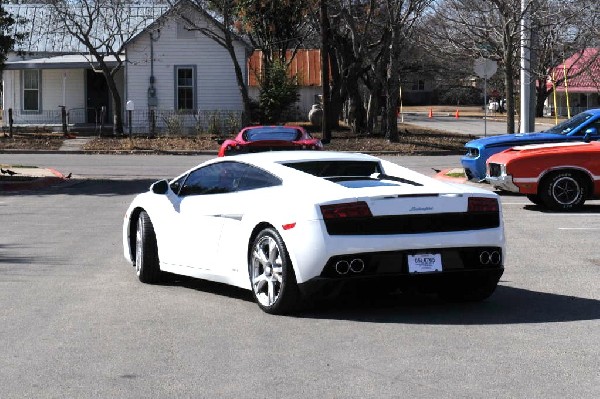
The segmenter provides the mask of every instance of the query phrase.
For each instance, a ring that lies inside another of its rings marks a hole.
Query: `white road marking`
[[[568,227],[561,227],[557,229],[560,230],[600,230],[600,228],[586,228],[584,227],[580,228],[572,227],[574,228]]]

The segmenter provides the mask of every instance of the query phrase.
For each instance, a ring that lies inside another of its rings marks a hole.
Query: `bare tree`
[[[397,116],[396,111],[399,103],[400,73],[402,65],[402,57],[407,54],[403,50],[414,32],[416,23],[420,20],[424,12],[432,1],[426,0],[387,0],[385,3],[387,9],[386,30],[390,32],[389,41],[389,59],[387,67],[386,85],[387,103],[386,115],[387,121],[386,137],[392,142],[399,142],[399,138],[396,120]]]
[[[56,32],[70,35],[80,42],[87,50],[88,60],[93,69],[101,72],[104,76],[114,104],[115,126],[115,133],[123,134],[123,123],[122,100],[115,81],[115,74],[123,67],[125,44],[138,34],[152,21],[157,17],[152,7],[140,6],[117,0],[81,0],[74,2],[67,0],[55,0],[48,2],[53,11],[54,18],[51,22]],[[108,60],[116,60],[115,65]]]
[[[18,44],[27,36],[27,33],[12,33],[15,29],[15,25],[23,25],[26,21],[21,18],[16,18],[1,5],[0,6],[0,75],[4,68],[7,55]]]
[[[396,120],[396,109],[398,104],[400,71],[406,62],[403,56],[407,47],[407,40],[411,37],[418,22],[431,2],[430,0],[422,0],[350,1],[341,0],[329,2],[332,48],[332,65],[338,68],[332,75],[334,79],[332,97],[337,93],[341,99],[349,99],[349,117],[359,132],[372,133],[375,118],[384,108],[385,134],[390,141],[399,141]],[[368,104],[365,110],[365,96]],[[387,99],[382,103],[381,98]]]
[[[521,0],[491,0],[484,2],[477,0],[443,0],[437,3],[435,14],[431,21],[435,28],[431,30],[437,41],[436,51],[450,57],[457,53],[467,55],[473,60],[479,57],[485,57],[498,61],[504,76],[505,95],[507,102],[507,133],[515,133],[515,81],[518,76],[518,53],[521,37],[521,29],[520,24],[522,17]],[[532,0],[526,0],[525,12],[531,7]]]
[[[269,61],[273,60],[273,55],[277,54],[284,62],[290,62],[286,57],[286,50],[291,48],[295,49],[302,40],[304,36],[303,30],[306,25],[306,20],[303,16],[311,1],[264,1],[242,0],[190,0],[201,12],[213,19],[213,23],[206,24],[192,18],[185,12],[180,12],[180,17],[189,23],[191,29],[198,31],[224,48],[228,53],[232,61],[244,108],[244,116],[243,125],[249,124],[252,107],[252,102],[249,96],[247,83],[244,78],[245,58],[241,60],[236,56],[235,41],[243,43],[250,42],[253,47],[247,47],[247,51],[251,52],[256,48],[263,50],[263,55]],[[173,0],[169,0],[171,4],[177,3]]]
[[[237,0],[189,0],[194,5],[210,19],[213,19],[212,23],[207,24],[190,17],[190,15],[184,11],[178,13],[180,17],[188,23],[190,29],[196,30],[207,37],[211,39],[226,50],[232,62],[238,87],[241,95],[243,107],[242,126],[249,125],[252,108],[252,103],[248,91],[247,83],[244,78],[243,70],[246,66],[245,63],[246,59],[239,60],[236,53],[235,42],[245,43],[238,35],[236,30],[237,12]],[[168,0],[171,5],[175,4],[176,0]],[[253,50],[248,47],[247,50],[249,52]]]
[[[535,37],[532,48],[536,61],[533,66],[532,76],[536,81],[536,116],[542,116],[545,102],[555,89],[547,84],[548,78],[552,80],[555,86],[562,84],[565,78],[563,74],[555,74],[551,72],[568,57],[573,56],[579,66],[577,72],[566,70],[569,77],[574,77],[586,71],[591,65],[597,61],[597,56],[591,57],[584,50],[588,47],[598,46],[598,33],[596,25],[600,18],[600,14],[595,9],[594,4],[587,0],[583,0],[576,2],[566,2],[558,0],[536,0],[536,5],[532,20]]]

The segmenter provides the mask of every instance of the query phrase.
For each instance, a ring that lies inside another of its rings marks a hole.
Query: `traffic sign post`
[[[494,75],[497,70],[497,62],[486,58],[481,57],[476,59],[474,63],[474,71],[477,75],[479,77],[484,79],[484,136],[487,136],[487,79]]]

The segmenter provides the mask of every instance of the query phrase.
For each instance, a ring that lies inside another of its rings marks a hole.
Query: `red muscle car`
[[[575,143],[563,143],[517,146],[494,155],[489,158],[487,164],[486,180],[493,186],[504,190],[526,194],[528,199],[534,203],[554,210],[565,211],[578,209],[583,206],[585,200],[600,197],[600,142],[577,142]]]

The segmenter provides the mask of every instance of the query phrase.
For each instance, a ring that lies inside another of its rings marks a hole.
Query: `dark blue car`
[[[600,109],[592,109],[583,112],[545,131],[532,133],[507,134],[476,139],[468,142],[465,145],[467,152],[461,159],[461,163],[464,168],[466,176],[470,179],[481,180],[485,178],[486,170],[486,161],[492,155],[518,145],[573,141],[582,141],[587,134],[588,139],[595,140],[600,139]]]

